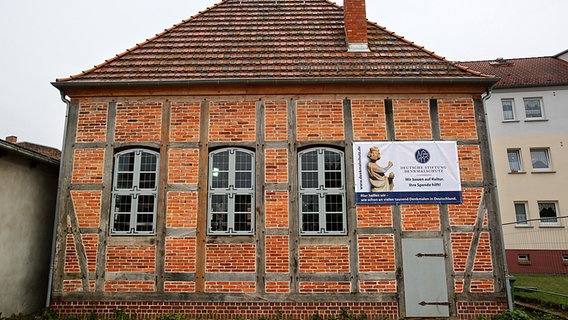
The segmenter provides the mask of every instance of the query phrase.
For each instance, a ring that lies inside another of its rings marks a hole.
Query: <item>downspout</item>
[[[510,282],[510,276],[508,272],[508,267],[507,263],[503,229],[500,211],[498,192],[494,192],[494,196],[496,205],[497,205],[496,209],[498,212],[497,217],[499,225],[500,231],[500,241],[502,245],[502,252],[504,272],[505,284],[506,292],[507,296],[508,308],[510,311],[514,311],[513,294]],[[483,104],[484,106],[486,119],[487,119],[486,102],[487,100],[491,99],[493,86],[487,90],[485,96],[482,97]],[[489,146],[490,158],[493,159],[491,138],[490,134],[489,125],[486,126],[488,142]],[[496,176],[495,167],[496,166],[492,165],[492,174],[496,183]],[[497,190],[497,186],[495,185],[495,190]]]
[[[67,130],[69,113],[71,101],[66,98],[66,94],[60,89],[60,94],[61,100],[65,103],[66,107],[66,112],[64,126],[62,146],[59,170],[58,184],[57,193],[56,204],[53,227],[52,245],[51,252],[51,257],[49,273],[48,280],[48,288],[46,302],[46,308],[49,308],[51,302],[52,288],[53,276],[54,272],[57,237],[57,233],[59,216],[61,190],[63,177],[63,173],[64,155],[65,151]]]

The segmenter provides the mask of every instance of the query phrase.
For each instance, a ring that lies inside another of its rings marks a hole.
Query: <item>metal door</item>
[[[449,317],[449,308],[445,262],[446,254],[444,251],[443,240],[438,238],[434,239],[402,239],[404,278],[404,292],[407,317]]]

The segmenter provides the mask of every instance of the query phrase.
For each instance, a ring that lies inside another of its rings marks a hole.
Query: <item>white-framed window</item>
[[[255,192],[255,154],[251,150],[230,147],[212,151],[209,155],[209,178],[208,201],[208,217],[207,221],[208,235],[246,235],[253,234],[254,222]]]
[[[562,261],[565,266],[568,266],[568,254],[563,254],[562,257]]]
[[[501,100],[503,116],[503,121],[511,121],[516,120],[516,117],[514,105],[514,99],[510,98],[506,98],[508,99],[503,99]]]
[[[539,201],[538,204],[540,223],[541,226],[559,226],[558,209],[557,202],[553,201]]]
[[[549,171],[551,170],[551,166],[549,150],[548,148],[531,148],[530,151],[532,167],[533,171]]]
[[[155,234],[156,224],[157,202],[159,158],[159,153],[151,150],[143,149],[132,149],[115,154],[113,182],[110,226],[112,234],[127,234],[140,235]]]
[[[542,98],[538,97],[538,98],[523,98],[525,110],[525,119],[528,120],[540,120],[545,118],[543,106]]]
[[[515,202],[514,205],[516,224],[516,225],[523,226],[527,226],[528,224],[528,216],[527,203],[525,202]]]
[[[522,170],[521,154],[519,149],[508,149],[507,152],[508,161],[509,165],[510,172],[521,172]]]
[[[299,195],[300,233],[307,235],[343,235],[347,233],[346,218],[345,166],[344,153],[338,150],[324,147],[318,147],[305,150],[298,153],[299,173]]]
[[[523,265],[530,265],[531,263],[530,254],[517,254],[518,264]]]

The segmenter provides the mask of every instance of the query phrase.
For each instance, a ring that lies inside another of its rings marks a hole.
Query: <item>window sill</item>
[[[514,119],[510,120],[502,120],[502,123],[516,123],[520,122],[520,120]]]
[[[525,174],[528,172],[524,171],[510,171],[507,173],[512,174]]]
[[[545,118],[536,118],[534,119],[526,119],[523,121],[528,122],[545,122],[549,120]]]
[[[549,170],[537,171],[534,170],[530,172],[533,174],[546,174],[555,173],[557,172],[553,170]]]
[[[528,225],[517,224],[516,223],[515,228],[526,229],[531,229],[535,227],[531,225],[526,224]]]
[[[564,226],[557,224],[559,225],[541,225],[543,224],[539,225],[539,228],[552,229],[563,229],[564,227]]]

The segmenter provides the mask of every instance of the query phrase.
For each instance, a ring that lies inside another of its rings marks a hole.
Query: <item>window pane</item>
[[[318,188],[319,184],[318,183],[318,173],[316,172],[302,172],[301,177],[301,188]]]
[[[304,153],[301,157],[301,167],[302,171],[309,171],[307,170],[317,171],[318,169],[318,162],[317,151],[312,151],[310,152]]]
[[[130,172],[134,171],[134,166],[135,154],[136,153],[133,152],[125,154],[119,156],[118,163],[118,171],[130,171]]]
[[[251,231],[251,214],[249,213],[247,214],[235,214],[234,229],[234,231]]]
[[[341,188],[342,186],[342,176],[341,172],[326,172],[325,175],[325,187],[328,188]]]
[[[531,159],[533,168],[536,169],[545,169],[549,168],[549,165],[548,150],[544,149],[536,149],[530,151],[531,155]]]
[[[212,156],[212,167],[214,172],[216,169],[221,171],[225,171],[229,170],[229,154],[228,150],[223,152],[217,153]]]
[[[137,216],[136,231],[141,232],[149,232],[153,231],[153,214],[138,214]]]
[[[146,152],[142,152],[141,156],[140,171],[146,171],[144,172],[153,171],[157,171],[157,156]]]
[[[326,209],[326,231],[343,231],[343,199],[342,195],[325,195]]]
[[[119,189],[126,189],[131,190],[133,187],[133,173],[118,173],[117,175],[116,188]]]
[[[142,195],[138,197],[138,208],[137,212],[154,212],[154,200],[155,200],[153,195]]]
[[[514,120],[513,103],[513,101],[511,100],[502,100],[502,104],[503,116],[504,120]]]
[[[302,231],[306,232],[307,231],[319,232],[320,231],[319,226],[319,214],[302,214]]]
[[[132,209],[132,197],[129,195],[119,195],[115,196],[115,212],[128,212],[128,213],[132,212],[131,207]]]
[[[212,212],[228,212],[228,195],[212,195],[211,200],[211,208]]]
[[[128,232],[130,228],[130,219],[131,215],[129,214],[115,214],[114,218],[113,231],[115,231]]]
[[[236,170],[245,171],[251,171],[252,169],[252,157],[250,154],[243,152],[237,151],[235,155],[235,168]]]
[[[302,195],[302,212],[319,212],[319,208],[318,195]]]
[[[551,223],[555,224],[558,223],[557,215],[556,211],[556,207],[555,203],[546,203],[542,202],[544,203],[538,203],[539,210],[539,214],[542,223]]]
[[[227,172],[216,172],[214,171],[212,175],[212,185],[211,187],[215,189],[227,189],[229,186],[229,173]]]
[[[151,172],[153,173],[141,173],[140,175],[139,188],[142,189],[154,189],[156,186],[156,173]]]
[[[341,156],[337,152],[325,151],[325,158],[324,162],[325,166],[325,170],[328,171],[334,170],[335,171],[340,171],[341,169]]]
[[[515,207],[516,223],[519,224],[528,224],[527,219],[526,209],[526,205],[523,203],[515,203]]]
[[[236,172],[235,175],[235,188],[242,188],[240,189],[247,188],[251,188],[252,186],[252,173],[250,172]]]
[[[211,221],[211,230],[214,231],[227,231],[228,229],[228,214],[215,213],[211,215],[212,220]]]
[[[525,106],[525,110],[527,119],[528,118],[542,118],[541,100],[539,99],[526,99],[524,100]]]
[[[521,171],[520,160],[519,150],[509,150],[508,152],[508,156],[509,166],[511,171]]]

